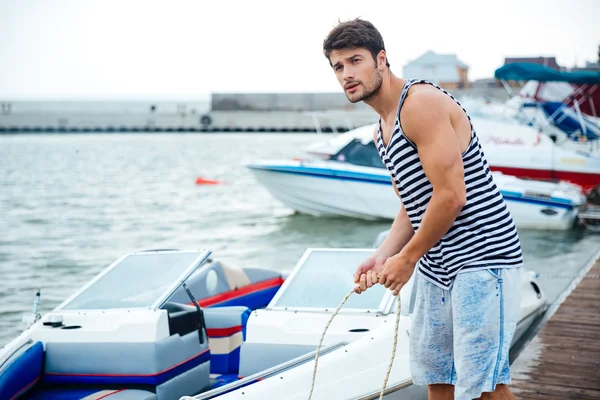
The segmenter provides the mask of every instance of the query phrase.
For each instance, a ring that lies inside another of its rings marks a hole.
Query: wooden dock
[[[556,399],[600,399],[600,259],[598,258],[573,290],[514,362],[511,368],[513,382],[510,387],[517,399],[551,400]]]

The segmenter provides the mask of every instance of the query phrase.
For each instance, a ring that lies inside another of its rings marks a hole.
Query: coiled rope
[[[319,345],[318,345],[315,357],[315,361],[310,392],[308,400],[311,400],[314,390],[319,354],[324,337],[330,325],[334,318],[354,291],[353,288],[343,299],[327,323],[320,339]],[[380,393],[379,399],[382,400],[392,367],[395,356],[397,345],[400,315],[401,311],[401,306],[400,297],[398,294],[397,299],[397,312],[395,326],[395,331],[392,352],[389,364]]]

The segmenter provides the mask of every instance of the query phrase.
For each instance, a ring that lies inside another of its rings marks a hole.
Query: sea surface
[[[80,134],[0,136],[0,347],[20,332],[22,315],[31,311],[37,289],[41,287],[41,313],[49,311],[114,260],[126,252],[154,248],[211,248],[216,257],[231,265],[257,266],[279,270],[290,270],[308,247],[371,247],[380,232],[389,228],[390,222],[372,222],[343,218],[318,218],[296,214],[273,198],[262,186],[258,185],[243,164],[261,158],[290,158],[305,155],[303,149],[316,140],[326,140],[322,135],[278,133],[258,134],[214,134]],[[520,230],[526,267],[539,273],[542,286],[551,300],[555,300],[600,246],[600,235],[578,230],[563,232]],[[222,181],[216,185],[196,185],[197,176]]]

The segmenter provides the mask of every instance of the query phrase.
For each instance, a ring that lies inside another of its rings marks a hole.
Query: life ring
[[[200,122],[201,124],[206,126],[212,124],[212,119],[209,115],[205,115],[200,118]]]

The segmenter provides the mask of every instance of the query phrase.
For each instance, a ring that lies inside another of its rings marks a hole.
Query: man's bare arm
[[[389,257],[394,255],[401,251],[403,247],[407,244],[414,234],[414,231],[402,202],[400,194],[392,177],[391,181],[393,188],[399,200],[400,208],[393,222],[388,235],[379,247],[377,251],[378,254],[385,257]],[[374,142],[377,147],[377,127],[376,126],[373,136]]]
[[[405,133],[417,147],[419,157],[425,173],[433,187],[433,192],[420,226],[415,234],[402,250],[403,257],[415,263],[441,239],[450,229],[466,202],[466,190],[462,157],[459,140],[452,127],[448,103],[444,102],[437,93],[423,91],[412,94],[404,105],[402,125]]]
[[[393,222],[388,235],[378,249],[377,251],[381,256],[390,257],[395,255],[401,251],[414,235],[414,231],[405,209],[400,200],[399,202],[400,204],[400,208]],[[392,179],[392,184],[399,198],[400,199],[400,196],[396,187]]]

